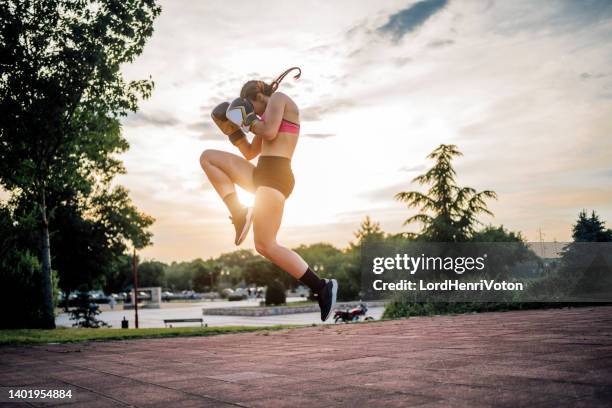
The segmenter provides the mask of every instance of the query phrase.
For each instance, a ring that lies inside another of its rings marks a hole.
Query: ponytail
[[[271,86],[272,88],[272,92],[277,91],[278,87],[287,74],[293,70],[297,70],[299,71],[294,77],[295,80],[299,79],[301,75],[301,69],[298,67],[293,67],[288,69],[281,74],[272,82]]]
[[[271,84],[267,84],[262,81],[252,80],[245,83],[242,88],[240,95],[241,98],[245,98],[251,100],[255,99],[258,93],[261,93],[267,96],[271,96],[278,88],[280,84],[283,80],[287,74],[293,70],[297,70],[299,71],[293,78],[297,80],[301,75],[301,69],[298,67],[293,67],[288,69],[278,76]]]

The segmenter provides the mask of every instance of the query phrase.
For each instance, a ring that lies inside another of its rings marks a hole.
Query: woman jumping
[[[235,245],[244,242],[252,222],[255,246],[257,252],[309,287],[318,299],[322,321],[326,321],[335,305],[338,287],[336,279],[320,279],[297,253],[279,244],[276,239],[282,219],[285,201],[291,193],[295,183],[291,165],[291,159],[298,141],[300,127],[298,107],[290,97],[276,90],[286,75],[294,69],[299,70],[294,79],[299,78],[301,71],[297,66],[287,70],[270,84],[255,80],[245,82],[239,97],[230,103],[225,102],[217,106],[212,113],[214,121],[240,151],[243,157],[222,151],[209,149],[204,151],[200,158],[201,167],[229,210],[236,232]],[[254,208],[247,208],[240,203],[235,188],[235,184],[256,195]],[[254,134],[252,142],[248,142],[242,129],[247,129]],[[260,155],[256,167],[248,161]]]

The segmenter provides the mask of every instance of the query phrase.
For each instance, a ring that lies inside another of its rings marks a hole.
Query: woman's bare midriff
[[[279,132],[276,138],[271,141],[263,140],[262,147],[261,156],[280,156],[285,157],[291,159],[298,141],[299,135],[291,133]]]

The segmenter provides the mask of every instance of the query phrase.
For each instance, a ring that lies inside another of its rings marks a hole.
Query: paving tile
[[[276,374],[262,372],[246,371],[240,371],[232,373],[214,376],[206,376],[209,378],[223,381],[234,382],[238,382],[256,379],[259,379],[271,377],[275,377],[278,375]]]
[[[236,407],[236,405],[232,403],[226,403],[218,400],[214,400],[206,398],[189,397],[170,401],[155,402],[140,404],[137,406],[147,408],[169,408],[173,407],[188,408],[205,408],[212,407],[210,408]]]
[[[99,392],[104,395],[127,404],[142,406],[140,405],[151,405],[165,402],[170,404],[174,401],[185,399],[188,395],[180,391],[159,387],[147,384],[143,384],[141,385],[131,385],[109,388],[100,390]]]
[[[534,407],[541,408],[609,408],[612,404],[610,403],[612,396],[608,396],[608,399],[600,398],[589,397],[574,399],[552,400],[536,406]]]
[[[322,407],[333,407],[336,402],[333,398],[328,397],[324,395],[322,395],[314,401],[312,398],[300,396],[274,396],[257,399],[252,399],[247,396],[238,402],[239,404],[247,407],[258,408],[303,408],[301,407],[312,408],[313,406]]]
[[[418,405],[418,408],[491,408],[492,404],[479,401],[458,400],[452,399],[444,399]]]
[[[216,400],[229,402],[243,399],[245,395],[254,397],[258,388],[245,384],[225,382],[220,382],[213,385],[196,385],[191,387],[180,390],[191,395],[204,397]],[[274,388],[270,387],[271,388],[265,388],[265,393],[259,397],[261,398],[271,394]]]

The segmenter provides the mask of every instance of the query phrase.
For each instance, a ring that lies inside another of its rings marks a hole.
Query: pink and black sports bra
[[[286,133],[297,134],[299,135],[300,127],[300,125],[287,120],[283,118],[279,127],[278,132],[282,132]],[[263,121],[265,121],[265,115],[262,114],[261,119]]]

